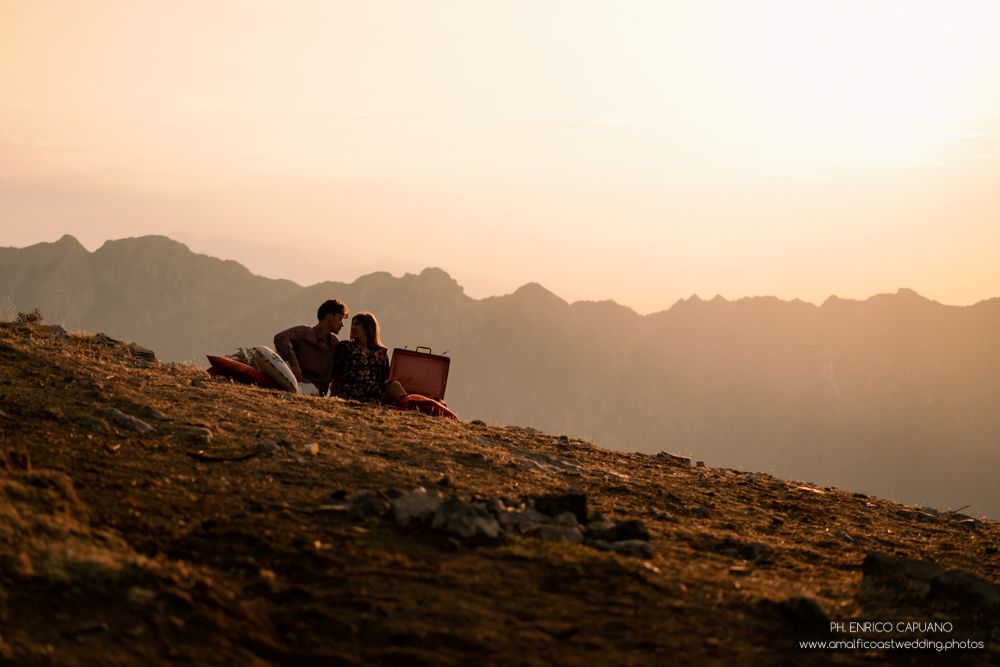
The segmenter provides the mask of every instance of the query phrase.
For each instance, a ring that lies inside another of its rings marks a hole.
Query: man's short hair
[[[323,321],[328,314],[345,313],[346,315],[346,307],[344,303],[338,300],[332,299],[326,301],[318,308],[317,315],[318,321]]]

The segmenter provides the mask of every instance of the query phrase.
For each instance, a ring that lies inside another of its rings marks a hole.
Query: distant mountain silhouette
[[[237,346],[270,345],[274,332],[293,324],[313,322],[317,305],[327,298],[342,298],[353,312],[370,309],[379,318],[388,347],[426,345],[453,358],[446,400],[461,417],[563,432],[623,450],[687,452],[710,465],[762,470],[945,509],[971,504],[973,513],[1000,518],[1000,489],[993,479],[1000,466],[1000,298],[965,307],[943,306],[906,289],[860,301],[831,297],[821,306],[766,297],[680,301],[667,311],[644,316],[611,301],[567,303],[538,284],[526,284],[511,295],[475,300],[439,268],[395,278],[387,273],[369,274],[350,284],[328,282],[308,287],[255,276],[237,263],[194,254],[178,242],[155,236],[110,241],[91,254],[69,235],[52,244],[0,249],[0,296],[11,296],[18,310],[41,309],[47,321],[124,338],[154,349],[163,360],[204,360],[204,354],[230,354]]]

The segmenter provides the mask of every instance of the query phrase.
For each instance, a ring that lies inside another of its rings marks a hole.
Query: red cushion
[[[430,415],[450,418],[460,421],[459,417],[447,407],[444,403],[422,395],[416,394],[406,394],[401,397],[402,409],[411,410],[418,410]]]
[[[222,376],[244,384],[255,385],[271,389],[281,389],[276,383],[256,369],[250,366],[227,358],[208,355],[206,355],[212,366],[207,372],[213,376]]]

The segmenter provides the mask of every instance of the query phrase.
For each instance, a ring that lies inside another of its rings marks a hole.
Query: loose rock
[[[279,449],[278,445],[273,441],[264,439],[258,442],[256,446],[258,450],[265,452],[272,453],[277,452]]]
[[[355,495],[350,504],[350,510],[354,513],[366,516],[381,516],[387,513],[390,509],[390,504],[379,494],[372,490],[361,490]]]
[[[126,427],[141,433],[147,433],[152,431],[154,428],[147,423],[133,416],[126,414],[116,408],[110,407],[102,411],[104,414],[118,423]]]
[[[797,596],[784,601],[780,606],[785,613],[794,620],[801,621],[825,621],[829,619],[814,598],[802,596]]]
[[[565,512],[571,512],[575,517],[577,522],[582,524],[587,522],[587,496],[582,493],[571,493],[567,494],[549,494],[534,497],[534,507],[540,512],[549,516],[554,517]]]
[[[764,565],[773,563],[773,548],[766,544],[759,542],[755,542],[750,544],[744,545],[739,548],[740,555],[749,560],[752,560],[755,564]]]
[[[528,537],[534,537],[547,541],[568,541],[575,544],[579,544],[583,543],[583,534],[578,526],[569,527],[555,524],[536,524],[523,531],[523,534]]]
[[[670,464],[685,466],[690,466],[692,461],[691,457],[680,456],[663,451],[661,451],[654,456]]]
[[[407,492],[392,501],[391,506],[392,513],[397,523],[402,526],[414,522],[432,520],[442,501],[443,497],[440,491],[428,491],[422,487],[418,487]]]
[[[893,556],[879,552],[870,552],[866,556],[862,564],[863,577],[873,583],[880,585],[896,585],[909,586],[914,584],[921,585],[927,585],[933,578],[942,573],[942,568],[932,561],[922,561],[900,556]]]
[[[494,514],[499,515],[507,514],[507,508],[503,501],[498,497],[495,496],[490,498],[486,501],[486,506],[488,511]]]
[[[126,593],[126,600],[132,607],[144,607],[154,603],[157,594],[152,590],[135,586],[131,586]]]
[[[642,521],[638,520],[629,520],[616,526],[614,530],[615,541],[630,541],[635,540],[648,541],[650,538],[650,534]]]
[[[549,518],[532,508],[528,508],[519,512],[509,512],[498,515],[498,520],[504,531],[513,534],[527,534],[546,522]]]
[[[210,444],[213,436],[212,431],[207,428],[200,427],[195,429],[192,435],[193,439],[203,444]]]
[[[458,537],[467,538],[479,537],[496,538],[500,533],[500,527],[496,520],[489,516],[483,516],[471,505],[456,498],[449,498],[440,505],[435,514],[432,524],[432,529],[445,531]]]
[[[1000,608],[1000,587],[970,572],[960,569],[952,569],[933,577],[930,582],[930,592],[932,597],[951,599],[967,607],[975,609],[984,608],[988,609]]]
[[[652,558],[655,554],[655,549],[649,542],[636,539],[630,540],[621,540],[610,543],[609,548],[617,553],[628,556],[645,559]]]

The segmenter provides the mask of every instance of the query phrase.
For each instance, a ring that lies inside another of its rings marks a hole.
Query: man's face
[[[338,313],[334,313],[327,316],[330,318],[330,327],[332,332],[336,334],[340,332],[343,326],[343,322],[349,316],[347,311],[345,308],[344,312]]]

